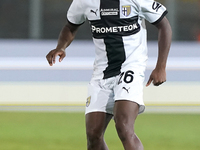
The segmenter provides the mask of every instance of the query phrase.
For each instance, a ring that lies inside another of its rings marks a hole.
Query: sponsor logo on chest
[[[112,8],[108,9],[100,9],[101,16],[115,16],[119,14],[119,12],[120,12],[118,8]],[[131,6],[129,5],[125,5],[127,6],[122,6],[121,9],[121,13],[125,16],[127,17],[128,16],[131,14]]]
[[[123,32],[132,31],[139,28],[137,24],[138,23],[134,23],[134,24],[122,26],[107,27],[96,27],[93,25],[91,25],[92,31],[92,32],[99,33],[110,33]]]
[[[119,11],[119,9],[117,8],[112,8],[108,9],[100,9],[101,16],[113,16],[118,15]]]

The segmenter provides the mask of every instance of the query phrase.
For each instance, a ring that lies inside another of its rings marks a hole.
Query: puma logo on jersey
[[[153,2],[152,9],[155,10],[156,10],[156,13],[161,6],[162,8],[162,5],[161,4],[157,2]]]
[[[95,14],[97,17],[97,13],[98,9],[95,10],[97,11],[91,10],[90,11],[90,12]]]
[[[129,92],[130,86],[127,90],[124,86],[122,89],[125,89],[123,90],[127,91],[128,94]]]

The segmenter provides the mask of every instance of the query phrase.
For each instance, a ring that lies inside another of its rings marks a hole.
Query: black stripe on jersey
[[[108,36],[108,38],[104,38],[104,42],[106,46],[106,50],[107,54],[108,64],[107,68],[103,71],[104,75],[103,79],[104,79],[115,76],[120,74],[121,72],[120,73],[122,63],[124,62],[126,57],[125,54],[124,46],[123,44],[122,37],[109,38]]]
[[[124,62],[126,57],[125,56],[124,44],[123,43],[122,35],[118,34],[120,36],[115,36],[117,35],[111,33],[105,34],[100,34],[93,34],[94,38],[103,38],[104,40],[105,45],[107,54],[108,64],[107,68],[103,71],[104,75],[103,79],[104,79],[115,76],[120,74],[121,66],[123,62]],[[117,25],[121,25],[126,23],[122,21],[122,24],[119,24],[118,21],[120,22],[120,4],[119,0],[101,0],[100,5],[100,14],[101,20],[97,21],[91,21],[91,25],[92,25],[98,28],[110,27],[114,27]]]
[[[156,21],[151,24],[156,25],[158,23],[167,15],[168,11],[166,10],[157,21]]]
[[[101,19],[106,18],[104,21],[106,21],[106,19],[111,20],[109,19],[114,20],[116,20],[114,19],[119,18],[120,10],[119,8],[120,4],[119,0],[100,0],[100,13]],[[105,15],[105,13],[115,13],[112,15]]]

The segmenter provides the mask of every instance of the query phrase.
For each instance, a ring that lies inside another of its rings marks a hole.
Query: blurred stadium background
[[[91,77],[94,53],[89,26],[87,22],[81,26],[75,40],[67,50],[67,56],[61,64],[57,64],[53,67],[49,67],[45,59],[45,55],[52,49],[55,48],[58,35],[62,27],[66,22],[66,12],[72,0],[0,0],[0,46],[0,68],[1,72],[0,77],[0,87],[1,91],[0,100],[0,109],[10,109],[12,105],[12,110],[17,106],[84,106],[87,95],[87,84]],[[184,107],[189,106],[193,108],[189,110],[199,111],[198,107],[200,104],[200,48],[200,0],[158,0],[166,6],[169,12],[167,16],[172,25],[173,33],[173,40],[168,62],[167,75],[167,82],[158,88],[152,86],[144,89],[144,99],[147,106],[159,108],[162,106],[180,106]],[[147,22],[148,33],[149,59],[146,75],[146,81],[154,66],[157,55],[157,32],[154,26]]]
[[[0,150],[54,150],[70,150],[85,149],[86,145],[84,126],[84,107],[87,96],[87,85],[91,77],[94,57],[94,47],[92,43],[90,30],[87,21],[81,26],[74,41],[67,50],[67,56],[62,63],[57,63],[54,67],[50,67],[46,61],[45,55],[56,46],[58,35],[62,27],[66,22],[66,12],[72,0],[0,0],[0,110]],[[157,0],[165,5],[169,12],[167,16],[172,26],[173,32],[173,39],[167,67],[167,82],[161,86],[157,87],[151,86],[147,88],[144,86],[144,100],[147,106],[144,114],[139,117],[136,123],[136,131],[147,150],[165,150],[169,149],[180,150],[200,150],[199,140],[200,108],[200,0]],[[156,28],[147,22],[148,38],[149,59],[145,76],[147,80],[155,64],[157,55],[157,33]],[[106,140],[110,148],[114,150],[123,150],[111,121],[111,125],[106,133]]]

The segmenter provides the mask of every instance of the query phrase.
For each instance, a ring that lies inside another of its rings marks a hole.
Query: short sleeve
[[[138,0],[138,2],[140,5],[140,13],[139,11],[140,16],[144,18],[149,22],[153,24],[156,24],[163,19],[163,18],[167,13],[166,7],[161,4],[160,3],[153,0]]]
[[[86,19],[86,18],[84,14],[84,7],[82,5],[82,1],[80,0],[73,0],[73,1],[70,6],[67,13],[67,18],[70,23],[78,25],[84,23]]]

